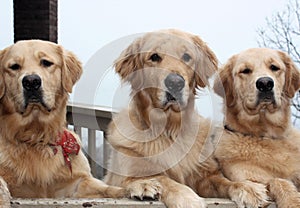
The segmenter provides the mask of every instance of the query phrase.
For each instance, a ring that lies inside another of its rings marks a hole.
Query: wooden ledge
[[[86,207],[99,208],[99,207],[104,208],[115,208],[120,207],[124,208],[128,207],[133,208],[166,208],[163,203],[156,201],[140,201],[125,199],[117,199],[119,200],[113,199],[43,199],[22,199],[16,198],[11,201],[11,208],[44,208],[48,207],[51,208],[67,207],[78,208]],[[205,200],[208,205],[208,208],[237,208],[237,206],[231,201],[227,199],[206,198]],[[277,207],[273,204],[267,208],[275,208]]]

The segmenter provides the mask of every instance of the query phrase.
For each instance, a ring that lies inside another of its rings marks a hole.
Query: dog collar
[[[80,150],[80,146],[77,141],[75,137],[69,131],[65,130],[61,133],[59,133],[58,138],[56,142],[53,146],[54,146],[53,151],[55,155],[58,151],[57,147],[55,146],[61,146],[63,155],[64,156],[65,164],[69,167],[71,174],[72,172],[72,168],[71,161],[69,155],[72,154],[78,155],[78,154]]]
[[[227,125],[224,125],[224,129],[233,133],[238,133],[243,135],[244,136],[253,136],[253,135],[240,132],[237,131],[233,129]]]
[[[235,133],[237,132],[228,126],[229,125],[224,125],[224,129],[228,130],[226,131],[230,131],[234,133]]]
[[[263,138],[266,136],[263,135],[257,136],[250,134],[240,132],[233,129],[227,125],[224,125],[224,129],[233,133],[237,133],[247,137],[256,137]]]

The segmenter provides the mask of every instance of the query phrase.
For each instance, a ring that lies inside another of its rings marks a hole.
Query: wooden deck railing
[[[101,179],[105,173],[105,169],[98,163],[103,164],[107,161],[108,150],[108,146],[105,141],[105,132],[109,123],[112,118],[113,109],[102,107],[96,107],[87,105],[73,104],[67,105],[67,119],[69,127],[74,129],[81,137],[82,141],[85,146],[84,150],[86,151],[92,170],[93,175]],[[16,198],[11,201],[11,207],[14,208],[58,208],[62,207],[71,208],[88,207],[99,208],[97,207],[106,208],[148,208],[166,208],[163,203],[156,201],[138,201],[126,199],[114,200],[116,199],[16,199]],[[208,208],[236,208],[236,204],[227,199],[205,199],[208,205]],[[276,207],[273,203],[269,208],[274,208]],[[95,161],[98,157],[102,161]],[[98,147],[102,144],[102,148]],[[99,132],[103,132],[100,135]]]
[[[83,144],[83,148],[89,160],[91,166],[92,174],[96,177],[101,179],[105,173],[105,169],[103,168],[103,164],[106,164],[108,160],[109,150],[108,146],[105,140],[105,134],[108,125],[112,118],[112,113],[116,113],[111,108],[105,107],[97,107],[88,105],[76,104],[69,104],[67,107],[67,120],[69,127],[73,127],[75,132],[79,135],[82,140]]]

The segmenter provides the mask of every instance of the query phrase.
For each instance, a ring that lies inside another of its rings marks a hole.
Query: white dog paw
[[[10,193],[8,189],[7,183],[4,181],[2,177],[0,177],[0,207],[10,207],[10,203],[11,197]]]
[[[230,189],[230,193],[229,193],[232,200],[233,201],[237,204],[238,208],[250,208],[265,207],[270,204],[269,197],[267,194],[267,189],[265,185],[263,184],[253,182],[249,181],[244,181],[242,182],[238,182]]]
[[[166,204],[167,207],[170,208],[206,208],[207,206],[205,202],[202,198],[199,197],[199,199],[194,199],[191,201],[186,200],[179,202],[174,202],[170,204]]]
[[[159,200],[161,196],[162,192],[162,187],[160,183],[155,179],[142,179],[134,181],[127,186],[130,196],[130,198],[141,199],[139,200],[150,199],[154,199]]]
[[[165,195],[162,201],[165,203],[168,208],[206,208],[207,206],[205,200],[197,195],[193,190],[185,186],[183,186],[175,192],[170,192],[163,195]]]

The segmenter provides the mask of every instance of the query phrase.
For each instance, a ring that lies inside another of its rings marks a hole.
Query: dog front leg
[[[296,208],[300,206],[300,194],[294,184],[290,181],[285,179],[276,178],[269,180],[268,186],[269,192],[271,196],[275,201],[277,205],[278,208]]]
[[[75,189],[74,197],[83,198],[121,198],[128,197],[128,193],[125,188],[118,187],[105,184],[104,182],[92,177],[88,177],[81,179],[76,190]]]
[[[168,208],[205,208],[206,206],[204,199],[198,196],[192,189],[185,185],[177,182],[173,180],[166,176],[152,176],[145,178],[129,178],[124,181],[125,182],[124,186],[126,186],[130,193],[131,198],[137,198],[142,200],[146,198],[157,199],[161,200]]]
[[[0,207],[10,207],[10,203],[11,197],[10,193],[8,189],[7,183],[5,181],[1,176],[0,178]]]
[[[199,183],[198,189],[198,193],[202,196],[211,197],[216,197],[229,198],[236,203],[238,207],[264,207],[270,204],[269,199],[267,192],[266,186],[263,184],[253,182],[248,180],[236,181],[231,181],[223,176],[222,174],[215,174],[206,179]]]
[[[157,178],[163,188],[161,200],[166,204],[168,208],[188,207],[191,208],[203,208],[207,207],[207,206],[203,198],[199,197],[191,188],[183,184],[181,184],[165,176],[161,176]]]

